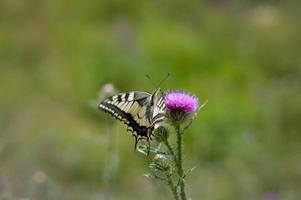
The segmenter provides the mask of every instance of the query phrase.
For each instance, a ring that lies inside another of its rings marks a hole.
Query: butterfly
[[[139,91],[133,91],[121,93],[111,96],[105,99],[99,104],[98,108],[101,110],[110,114],[117,119],[121,121],[127,125],[127,130],[130,131],[135,138],[135,150],[138,141],[143,139],[149,142],[152,138],[153,131],[156,125],[164,120],[165,112],[166,108],[165,106],[164,95],[158,87],[152,94],[147,92]]]

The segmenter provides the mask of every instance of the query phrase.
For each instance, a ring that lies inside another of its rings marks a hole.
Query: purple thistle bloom
[[[189,94],[185,92],[171,92],[166,94],[165,99],[165,103],[167,110],[166,115],[166,119],[173,124],[177,124],[178,125],[185,122],[187,120],[192,118],[197,110],[199,105],[198,99],[196,96]]]
[[[184,92],[171,92],[165,95],[165,104],[168,110],[173,111],[180,111],[184,112],[189,113],[195,112],[197,109],[199,104],[198,99],[197,97]]]

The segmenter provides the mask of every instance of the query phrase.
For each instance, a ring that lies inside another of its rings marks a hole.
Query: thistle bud
[[[157,154],[154,158],[153,162],[150,164],[150,168],[154,170],[155,171],[165,172],[169,172],[170,171],[171,163],[169,159],[164,156],[160,154]]]
[[[169,136],[169,129],[163,126],[159,126],[158,128],[154,130],[154,138],[157,142],[161,143],[159,142],[163,142],[167,140]]]

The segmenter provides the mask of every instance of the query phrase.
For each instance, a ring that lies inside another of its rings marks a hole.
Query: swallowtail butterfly
[[[133,91],[122,93],[117,94],[109,97],[105,99],[99,104],[98,108],[101,110],[110,114],[117,119],[123,122],[127,125],[127,130],[132,132],[132,133],[135,138],[135,148],[139,140],[143,139],[149,142],[152,138],[152,132],[157,124],[162,121],[163,121],[165,113],[165,107],[164,96],[159,87],[151,94],[146,92],[140,91]]]

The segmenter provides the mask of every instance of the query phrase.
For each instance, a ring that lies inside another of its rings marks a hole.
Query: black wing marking
[[[145,92],[135,91],[117,94],[110,97],[106,99],[99,104],[99,109],[104,111],[110,114],[117,119],[121,121],[127,125],[127,130],[131,131],[136,140],[135,147],[138,140],[143,139],[147,141],[151,140],[152,132],[156,124],[164,120],[165,112],[165,107],[164,96],[158,88],[151,94]]]
[[[150,122],[146,119],[145,115],[148,99],[151,94],[144,92],[135,91],[133,92],[122,93],[109,97],[99,104],[99,109],[100,109],[110,114],[117,119],[123,122],[128,126],[127,130],[132,132],[136,139],[142,139],[149,140],[148,131],[150,124]]]
[[[140,139],[140,138],[148,140],[148,134],[147,136],[148,127],[141,125],[137,122],[136,121],[130,113],[127,113],[121,110],[117,107],[111,104],[103,103],[99,105],[99,107],[100,109],[110,114],[115,118],[125,123],[128,127],[128,129],[127,130],[132,132],[134,136]]]

